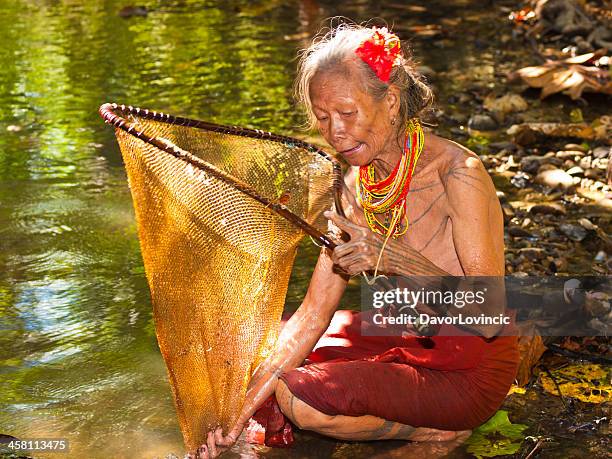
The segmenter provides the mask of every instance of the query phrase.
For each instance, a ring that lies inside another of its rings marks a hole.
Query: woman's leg
[[[428,441],[450,441],[455,439],[459,436],[465,436],[466,431],[448,431],[426,428],[418,428],[370,415],[356,416],[328,415],[317,410],[301,400],[292,393],[282,379],[277,385],[276,398],[283,413],[295,424],[302,429],[309,430],[338,439],[360,441],[396,439],[397,440]]]

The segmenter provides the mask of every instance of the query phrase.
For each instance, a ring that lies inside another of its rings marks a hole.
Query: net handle
[[[261,203],[299,228],[329,249],[334,249],[337,245],[329,237],[293,213],[284,205],[273,201],[261,195],[252,187],[218,168],[203,161],[189,152],[163,141],[159,138],[150,134],[144,129],[140,130],[123,116],[133,114],[143,118],[165,123],[197,128],[210,131],[273,141],[306,149],[323,157],[331,162],[333,167],[333,197],[336,210],[341,216],[345,216],[341,203],[342,177],[340,163],[334,158],[322,150],[313,145],[295,138],[273,134],[265,131],[245,128],[237,126],[226,126],[193,119],[172,116],[161,112],[113,103],[105,103],[99,107],[99,113],[106,123],[111,125],[184,161],[222,180],[232,184],[235,188]]]

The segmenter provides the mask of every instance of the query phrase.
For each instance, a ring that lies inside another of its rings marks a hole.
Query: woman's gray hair
[[[320,72],[342,70],[348,61],[355,59],[357,48],[372,35],[372,29],[361,25],[349,23],[342,23],[326,32],[321,31],[315,37],[311,45],[299,53],[299,64],[294,89],[295,100],[304,107],[308,120],[308,127],[312,129],[317,126],[310,96],[310,85],[315,75]],[[400,55],[401,64],[393,66],[388,83],[382,82],[366,62],[357,58],[365,91],[376,100],[380,100],[385,96],[390,85],[396,85],[400,90],[400,97],[399,126],[405,126],[408,120],[414,117],[420,117],[424,111],[433,105],[433,93],[423,77],[417,70],[409,49],[402,42]]]

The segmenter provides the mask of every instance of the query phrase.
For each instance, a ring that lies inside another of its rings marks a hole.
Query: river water
[[[67,437],[72,445],[69,457],[109,458],[182,456],[182,443],[164,367],[156,343],[148,289],[141,260],[132,205],[120,154],[112,130],[96,115],[99,104],[114,101],[217,122],[255,127],[297,136],[302,119],[292,104],[291,93],[296,53],[325,17],[341,14],[360,21],[377,16],[395,24],[401,35],[415,25],[438,24],[453,31],[442,41],[414,40],[413,45],[422,63],[441,73],[461,75],[469,65],[472,79],[495,76],[495,51],[486,44],[487,35],[475,36],[488,18],[503,22],[503,11],[483,8],[482,2],[424,0],[419,3],[355,1],[343,8],[330,1],[143,1],[149,15],[124,18],[117,13],[127,4],[123,1],[49,0],[26,1],[6,0],[0,2],[0,304],[0,433],[23,437]],[[291,453],[275,451],[260,454],[299,457],[367,457],[374,451],[309,436]],[[304,292],[318,251],[308,240],[301,248],[289,289],[287,309],[296,309]],[[436,83],[442,106],[458,88],[457,79],[441,77]],[[356,307],[356,289],[351,290],[342,306]],[[450,106],[449,110],[464,111],[461,106]],[[495,28],[487,28],[489,36],[496,34]]]

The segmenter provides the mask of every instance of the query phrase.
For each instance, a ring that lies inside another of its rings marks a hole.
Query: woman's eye
[[[344,112],[342,112],[340,113],[344,116],[349,116],[354,114],[356,112],[354,111],[348,111]]]
[[[327,117],[325,116],[320,116],[322,117],[317,117],[318,122],[319,121],[323,121],[327,120]]]

